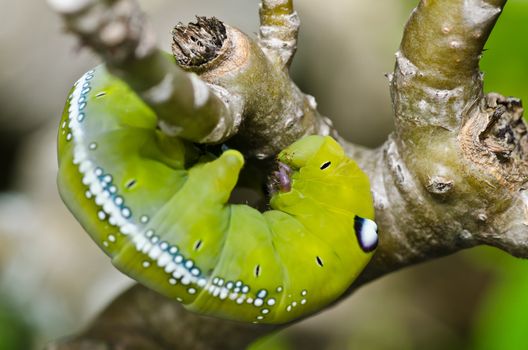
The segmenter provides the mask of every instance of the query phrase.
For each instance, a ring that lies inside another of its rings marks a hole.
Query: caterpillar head
[[[282,151],[277,157],[279,164],[278,170],[274,174],[275,191],[272,200],[272,207],[283,210],[287,207],[298,205],[303,201],[310,200],[342,210],[346,210],[367,219],[373,219],[374,213],[369,181],[366,175],[353,160],[347,157],[342,148],[334,139],[328,136],[322,136],[312,135],[297,141]]]
[[[348,160],[344,154],[344,152],[340,145],[332,138],[328,136],[312,135],[297,141],[282,151],[278,156],[278,161],[293,169],[299,170],[304,167],[318,167],[322,170],[329,168],[331,164],[338,165],[340,162]]]
[[[291,192],[293,184],[293,179],[298,177],[324,182],[336,174],[336,171],[343,171],[345,166],[351,161],[345,154],[340,145],[332,138],[328,136],[324,136],[312,135],[295,142],[280,153],[277,158],[277,170],[273,173],[271,181],[271,193],[284,192]]]

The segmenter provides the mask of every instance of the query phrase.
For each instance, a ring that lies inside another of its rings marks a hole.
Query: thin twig
[[[293,7],[293,0],[262,0],[260,7],[260,30],[259,41],[262,48],[270,59],[278,59],[281,65],[286,69],[289,67],[297,49],[297,38],[300,25],[300,21],[298,16]]]

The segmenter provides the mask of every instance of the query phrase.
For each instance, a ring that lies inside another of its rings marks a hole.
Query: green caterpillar
[[[342,294],[368,262],[377,244],[377,231],[368,178],[331,137],[310,136],[297,141],[278,155],[280,167],[276,174],[278,190],[270,200],[271,209],[263,213],[246,205],[227,204],[245,160],[237,150],[227,150],[217,157],[205,154],[190,142],[167,136],[158,130],[156,116],[128,86],[100,66],[84,75],[74,86],[64,111],[59,131],[58,146],[59,169],[58,184],[62,199],[77,219],[118,269],[159,293],[175,299],[196,312],[246,322],[280,324],[316,312]]]

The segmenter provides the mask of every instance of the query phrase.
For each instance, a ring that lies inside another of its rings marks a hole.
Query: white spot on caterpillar
[[[221,300],[225,300],[227,297],[229,293],[227,289],[228,288],[222,288],[221,292],[220,293],[220,298]]]
[[[278,286],[280,287],[277,287],[276,291],[279,293],[283,291],[283,287],[282,286]]]
[[[147,254],[149,252],[153,245],[148,241],[147,241],[144,246],[142,250],[141,251],[142,253]]]
[[[240,305],[243,304],[245,298],[246,297],[243,296],[239,297],[236,301],[236,303]]]
[[[116,237],[113,235],[109,235],[108,237],[108,241],[112,242],[113,243],[117,242],[116,241]]]
[[[174,271],[176,270],[177,266],[177,265],[172,262],[169,262],[165,267],[164,271],[169,274],[170,274]]]
[[[241,289],[242,293],[246,293],[246,295],[249,291],[251,289],[247,286],[245,286]]]
[[[136,250],[141,251],[145,245],[148,241],[144,236],[135,236],[133,239],[134,244],[135,242]]]
[[[374,221],[356,216],[354,219],[354,227],[359,244],[363,251],[368,252],[373,251],[377,247],[378,241],[377,225]]]
[[[148,238],[151,238],[154,234],[154,230],[150,229],[145,232],[145,236]]]
[[[184,270],[181,266],[176,266],[176,268],[174,272],[173,271],[173,276],[178,279],[179,279],[183,276]]]
[[[114,203],[119,206],[121,206],[124,202],[123,198],[120,196],[116,196],[114,200]]]
[[[204,278],[200,278],[198,281],[198,283],[197,283],[199,287],[204,288],[206,286],[207,282],[208,281]]]
[[[259,320],[261,320],[265,317],[261,316],[257,316],[258,321]]]
[[[155,245],[149,252],[149,257],[154,260],[157,260],[160,255],[162,254],[162,250],[158,247],[160,246]]]
[[[301,293],[302,296],[306,296],[307,294],[307,290],[303,290]]]
[[[253,306],[259,307],[263,305],[263,300],[259,298],[257,298],[258,299],[255,299],[253,304],[255,305]]]
[[[293,301],[295,302],[292,302],[291,306],[292,304],[292,307],[296,307],[297,306],[297,302]]]
[[[128,223],[125,223],[125,224],[121,226],[120,230],[124,235],[128,235],[133,233],[135,232],[135,228],[132,224]],[[116,220],[117,222],[117,219]]]
[[[69,141],[72,139],[72,135],[73,134],[69,133],[66,135],[66,140]]]
[[[109,245],[107,241],[103,241],[103,245],[106,247],[110,246]]]
[[[106,215],[104,211],[103,212],[102,210],[98,212],[98,216],[99,220],[103,221],[104,220],[106,219]]]
[[[246,300],[246,301],[248,304],[252,304],[253,303],[253,299],[251,297]]]
[[[260,298],[265,298],[267,294],[267,291],[264,289],[263,289],[259,291],[257,295]]]
[[[261,313],[265,315],[269,313],[270,310],[268,309],[262,309]]]
[[[122,209],[121,213],[123,217],[128,218],[131,216],[131,212],[130,209],[129,209],[125,207],[125,208]]]
[[[89,199],[91,199],[93,195],[92,194],[88,189],[85,193],[85,197]]]
[[[150,262],[146,261],[143,261],[142,265],[145,269],[146,268],[150,267]]]
[[[177,281],[176,279],[172,278],[171,279],[170,277],[169,282],[171,285],[176,285]]]
[[[192,295],[196,293],[196,289],[194,288],[189,288],[188,291],[188,293]]]
[[[290,312],[292,309],[291,305],[288,305],[286,309],[287,312]]]
[[[140,222],[144,224],[148,223],[149,219],[149,217],[145,215],[144,215],[140,217]]]
[[[181,281],[182,284],[185,285],[189,285],[191,282],[191,280],[188,275],[184,275]]]
[[[80,172],[84,172],[86,173],[87,171],[91,166],[91,161],[89,161],[85,160],[80,163],[79,168]],[[92,182],[93,177],[91,174],[85,174],[85,175],[83,178],[83,184],[87,185]]]
[[[306,299],[302,299],[301,302],[302,305],[306,304]]]
[[[267,302],[268,305],[271,306],[275,305],[276,301],[274,298],[270,298]]]

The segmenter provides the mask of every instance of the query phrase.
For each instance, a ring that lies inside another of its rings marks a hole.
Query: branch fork
[[[484,45],[507,0],[422,0],[407,23],[390,82],[396,130],[381,148],[370,150],[349,143],[338,135],[329,121],[318,113],[314,99],[302,93],[288,76],[288,69],[295,53],[299,22],[292,0],[261,0],[259,39],[255,40],[215,19],[198,18],[197,23],[175,26],[173,51],[177,65],[156,49],[148,26],[132,0],[50,0],[62,15],[68,28],[103,57],[113,73],[124,79],[158,114],[166,132],[198,142],[227,143],[244,151],[249,158],[267,159],[292,142],[306,134],[332,134],[370,176],[380,234],[379,247],[372,261],[349,289],[347,295],[367,282],[403,267],[481,244],[498,247],[516,256],[528,258],[528,195],[525,188],[528,177],[528,147],[527,128],[522,118],[523,109],[519,100],[495,94],[484,95],[482,77],[478,65]],[[96,341],[100,344],[124,345],[128,340],[140,345],[138,337],[164,348],[179,348],[181,338],[194,339],[185,349],[244,348],[252,340],[277,329],[261,326],[250,327],[191,314],[179,305],[137,285],[116,300],[95,322],[92,328],[77,338],[55,345],[61,349],[80,349],[84,342]],[[118,339],[108,334],[113,326],[122,330]],[[217,337],[219,327],[225,336]],[[134,321],[127,319],[127,315],[135,315]],[[169,324],[170,332],[162,331]]]

